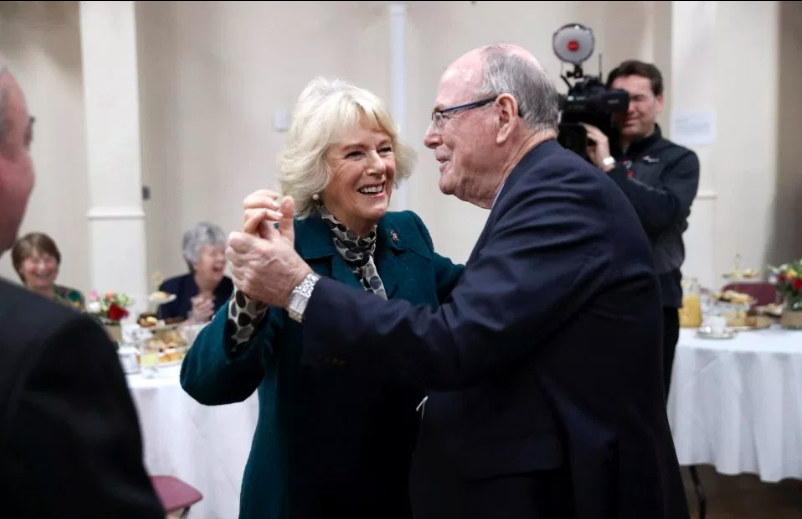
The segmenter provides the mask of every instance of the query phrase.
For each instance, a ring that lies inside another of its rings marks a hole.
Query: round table
[[[775,326],[769,329],[740,332],[735,338],[727,340],[700,339],[692,329],[682,329],[676,350],[667,410],[680,465],[711,464],[722,474],[733,475],[743,473],[757,474],[764,482],[776,482],[786,478],[802,478],[802,332],[787,330]]]
[[[258,405],[256,392],[242,403],[214,407],[201,405],[184,392],[179,383],[180,365],[160,369],[157,378],[147,379],[138,374],[128,375],[128,384],[138,411],[143,438],[145,465],[150,475],[171,475],[179,478],[198,489],[203,495],[203,500],[193,506],[189,515],[189,519],[237,519],[241,483],[258,417]]]

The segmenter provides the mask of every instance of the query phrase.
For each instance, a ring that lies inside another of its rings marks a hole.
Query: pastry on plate
[[[158,323],[158,319],[155,313],[141,313],[138,319],[138,323],[140,327],[146,328],[150,328],[155,327]]]
[[[717,295],[717,299],[720,301],[725,302],[736,304],[750,304],[754,303],[754,299],[751,295],[744,293],[739,292],[732,290],[727,290],[722,293]]]

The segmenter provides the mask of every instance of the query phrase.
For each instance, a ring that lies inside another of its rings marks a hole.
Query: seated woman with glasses
[[[314,344],[304,343],[302,327],[281,308],[268,308],[237,290],[231,304],[217,313],[211,324],[201,331],[182,365],[181,385],[195,400],[210,406],[243,401],[258,390],[259,418],[242,484],[240,519],[282,519],[287,518],[410,519],[409,474],[419,423],[418,408],[425,390],[389,380],[377,369],[369,373],[340,359],[317,356]],[[389,203],[395,187],[411,174],[415,152],[400,142],[397,130],[387,110],[375,95],[341,80],[318,79],[309,84],[301,95],[293,117],[279,178],[284,194],[292,196],[296,209],[294,247],[319,275],[330,277],[385,299],[437,306],[448,296],[464,268],[435,253],[428,231],[418,216],[409,211],[389,212]],[[245,199],[245,231],[258,236],[258,226],[280,220],[281,195],[269,190],[260,190]]]
[[[81,292],[73,288],[56,284],[61,262],[61,254],[54,240],[46,234],[38,232],[33,232],[22,237],[15,243],[12,249],[12,263],[23,284],[31,290],[46,298],[56,301],[79,310],[85,310],[85,298]]]

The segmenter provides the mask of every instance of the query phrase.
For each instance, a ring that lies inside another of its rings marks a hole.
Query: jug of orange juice
[[[680,327],[685,328],[699,328],[702,324],[701,295],[701,288],[697,279],[693,278],[682,281],[683,295],[682,306],[679,310],[679,317]]]

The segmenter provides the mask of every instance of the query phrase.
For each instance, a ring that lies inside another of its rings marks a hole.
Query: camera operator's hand
[[[581,123],[586,129],[588,139],[594,142],[588,144],[586,151],[592,162],[603,171],[607,172],[613,169],[614,164],[603,165],[604,158],[611,157],[608,137],[602,131],[595,127],[585,123]]]

